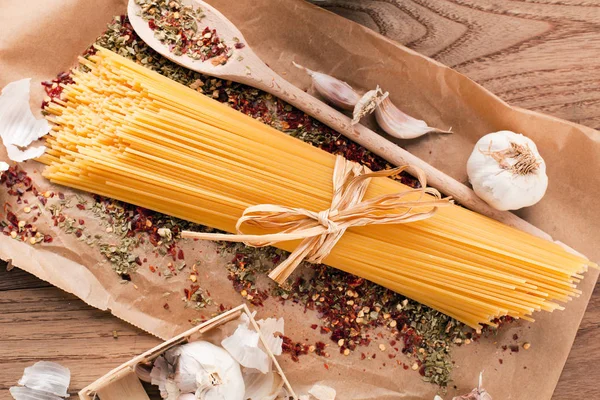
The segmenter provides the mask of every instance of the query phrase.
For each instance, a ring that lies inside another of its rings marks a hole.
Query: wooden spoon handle
[[[496,210],[479,198],[471,189],[390,141],[373,131],[362,125],[351,125],[351,119],[345,115],[286,81],[266,66],[246,75],[245,83],[263,90],[285,101],[306,113],[396,166],[411,165],[419,168],[425,172],[430,185],[458,201],[462,206],[506,224],[539,237],[552,241],[550,235],[510,212]]]

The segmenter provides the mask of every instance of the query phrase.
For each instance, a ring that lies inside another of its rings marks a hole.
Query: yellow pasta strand
[[[44,175],[56,183],[99,194],[230,232],[234,232],[236,222],[246,207],[267,203],[318,211],[329,208],[332,195],[332,174],[336,157],[278,131],[194,91],[104,49],[100,49],[96,55],[82,61],[91,71],[74,73],[75,84],[64,86],[64,99],[47,107],[54,127],[47,141],[48,151],[40,160],[47,164]],[[478,330],[484,324],[494,325],[493,320],[504,315],[530,320],[534,311],[563,309],[556,301],[566,301],[581,294],[575,287],[591,263],[584,258],[565,251],[561,246],[530,235],[457,206],[440,208],[430,219],[407,224],[367,226],[349,229],[325,260],[326,264],[377,283],[445,313]],[[407,187],[392,179],[373,178],[364,199],[404,191]],[[278,247],[291,251],[298,245],[298,241],[279,243]]]

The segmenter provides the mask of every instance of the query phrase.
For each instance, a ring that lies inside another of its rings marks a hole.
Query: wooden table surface
[[[595,128],[600,128],[600,1],[571,0],[372,0],[315,0],[314,2],[338,14],[356,21],[460,71],[498,95],[511,104],[546,113]],[[7,388],[16,383],[25,367],[41,359],[57,361],[71,368],[73,373],[71,391],[75,392],[112,368],[156,344],[158,340],[104,312],[91,308],[78,299],[18,269],[8,272],[0,265],[0,369],[0,399],[9,399]],[[597,285],[553,399],[598,398],[600,389],[600,341],[594,336],[600,333],[600,284]]]

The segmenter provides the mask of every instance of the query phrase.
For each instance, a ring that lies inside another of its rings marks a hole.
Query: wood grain
[[[498,95],[511,104],[542,112],[600,129],[600,1],[570,0],[451,0],[326,0],[313,2],[338,14],[356,21],[460,71]],[[25,367],[40,359],[58,361],[71,368],[73,375],[70,391],[74,393],[111,369],[157,344],[159,340],[104,312],[91,308],[79,300],[18,269],[9,272],[0,264],[0,348],[3,354],[0,363],[3,373],[0,379],[0,398],[7,398],[7,388],[16,383]],[[583,320],[577,337],[553,399],[596,398],[600,387],[597,365],[600,361],[600,343],[595,336],[600,329],[600,284],[598,284]]]

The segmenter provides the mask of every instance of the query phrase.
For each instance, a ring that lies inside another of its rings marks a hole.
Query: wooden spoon
[[[128,9],[129,20],[138,35],[150,46],[161,55],[189,69],[204,74],[245,84],[265,91],[287,102],[376,154],[394,165],[411,165],[419,168],[425,172],[430,185],[458,201],[463,206],[504,223],[545,239],[552,240],[550,236],[541,230],[509,212],[495,210],[482,200],[469,188],[361,124],[352,126],[350,118],[288,82],[268,67],[249,47],[241,32],[220,12],[205,2],[198,0],[183,0],[182,4],[202,9],[204,16],[199,26],[207,26],[216,30],[220,38],[224,40],[226,45],[235,50],[225,65],[214,65],[210,60],[202,61],[193,59],[185,55],[179,56],[174,54],[154,36],[154,32],[140,16],[140,8],[133,0],[129,0]],[[235,44],[238,40],[246,45],[240,49],[235,48]]]

